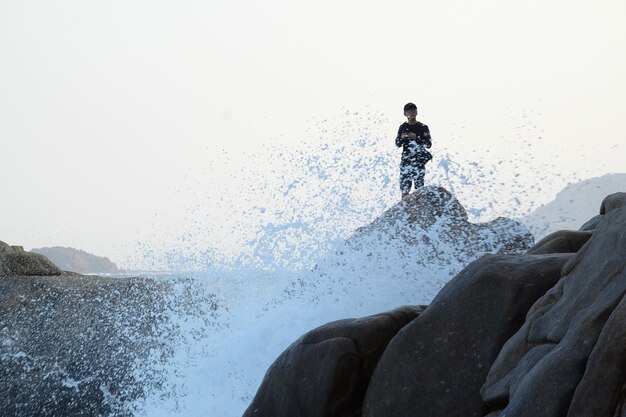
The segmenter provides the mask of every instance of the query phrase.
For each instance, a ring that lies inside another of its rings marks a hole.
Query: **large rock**
[[[575,253],[589,240],[592,235],[592,231],[557,231],[545,237],[535,244],[527,253],[532,254],[563,253]]]
[[[148,368],[150,349],[157,349],[160,343],[150,329],[163,324],[162,318],[151,312],[163,308],[164,303],[155,283],[133,279],[108,279],[70,274],[57,276],[8,276],[0,278],[0,372],[0,416],[101,416],[110,415],[130,417],[131,413],[124,410],[125,404],[141,397],[150,384],[150,377],[140,375]]]
[[[12,246],[0,241],[0,276],[44,276],[59,275],[63,272],[58,268],[44,256],[36,253],[25,252],[21,246]]]
[[[45,247],[43,248],[35,248],[30,252],[38,253],[44,255],[58,267],[63,270],[85,274],[119,273],[118,267],[111,261],[108,258],[94,255],[81,250],[64,247]]]
[[[269,369],[254,399],[244,415],[246,417],[339,417],[360,416],[363,396],[377,362],[390,339],[404,326],[423,311],[423,307],[407,306],[389,312],[363,318],[341,320],[327,324],[309,332],[295,342],[283,352]]]
[[[452,194],[442,187],[427,186],[413,193],[385,212],[369,225],[359,228],[346,242],[346,247],[368,252],[374,255],[383,254],[391,249],[426,264],[439,261],[445,256],[464,263],[486,253],[519,253],[528,249],[533,243],[533,237],[521,223],[507,218],[499,218],[486,223],[471,223],[464,208]]]
[[[612,417],[619,410],[626,410],[623,394],[623,388],[626,382],[626,356],[624,352],[626,344],[626,299],[622,298],[621,302],[611,314],[600,334],[586,365],[585,372],[575,391],[569,408],[568,417]],[[624,417],[624,411],[620,414]]]
[[[618,192],[608,196],[602,201],[600,209],[600,214],[603,215],[615,209],[626,207],[626,192]]]
[[[505,341],[519,329],[530,306],[559,280],[561,267],[573,255],[558,254],[554,255],[487,255],[472,263],[443,288],[423,314],[402,329],[392,340],[381,358],[370,383],[365,399],[363,410],[363,417],[453,417],[483,416],[487,410],[481,399],[480,390],[489,369]]]
[[[562,279],[532,307],[523,326],[504,346],[489,373],[482,390],[483,399],[494,411],[490,416],[505,415],[511,417],[531,416],[536,417],[577,416],[612,417],[621,407],[625,380],[623,352],[626,348],[626,323],[623,319],[626,288],[626,208],[612,202],[604,205],[604,215],[589,240],[564,267]]]
[[[0,416],[29,416],[46,417],[67,416],[90,417],[102,416],[131,417],[141,412],[136,407],[145,397],[158,390],[168,390],[166,363],[175,351],[170,339],[181,333],[180,322],[170,319],[180,314],[188,318],[190,313],[206,321],[208,326],[216,324],[217,298],[175,281],[157,282],[149,279],[131,278],[109,278],[66,273],[58,276],[6,276],[0,278]]]

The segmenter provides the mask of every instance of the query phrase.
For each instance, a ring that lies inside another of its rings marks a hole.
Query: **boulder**
[[[452,194],[442,187],[427,186],[407,196],[401,201],[386,211],[374,221],[368,225],[357,229],[350,240],[356,241],[362,236],[366,236],[375,233],[382,233],[401,236],[408,241],[412,240],[411,231],[417,229],[426,229],[432,226],[443,218],[454,224],[462,224],[468,222],[468,217],[464,208]]]
[[[521,327],[530,306],[559,280],[561,268],[572,254],[551,254],[547,255],[486,255],[471,264],[446,285],[423,313],[405,327],[392,339],[380,360],[367,390],[363,407],[363,417],[421,417],[482,416],[488,411],[481,399],[480,390],[490,367],[504,343]]]
[[[568,417],[613,417],[616,410],[626,410],[624,402],[623,389],[626,383],[626,356],[624,352],[626,344],[626,298],[622,298],[618,306],[611,314],[600,334],[587,363],[583,376],[575,391],[568,413]]]
[[[592,234],[592,231],[557,231],[545,237],[535,244],[527,253],[532,254],[563,253],[575,253],[588,241]]]
[[[63,272],[58,268],[43,255],[27,252],[25,252],[21,246],[10,246],[4,242],[0,242],[0,276],[44,276],[59,275]]]
[[[0,241],[0,254],[13,253],[14,251],[14,249],[9,245],[4,242]]]
[[[384,259],[384,254],[388,252],[401,253],[424,264],[440,261],[444,255],[463,264],[485,253],[519,253],[528,249],[533,243],[533,237],[521,223],[507,218],[498,218],[486,223],[469,223],[466,210],[450,192],[441,187],[427,186],[409,195],[397,204],[386,211],[370,224],[360,228],[346,241],[346,248],[354,250],[360,250]]]
[[[258,391],[251,404],[244,414],[245,417],[338,417],[359,416],[364,394],[377,362],[390,339],[404,326],[416,317],[424,310],[423,306],[406,306],[389,312],[358,319],[348,319],[329,323],[307,333],[287,348],[269,368]]]
[[[537,417],[577,416],[613,417],[623,397],[624,375],[623,356],[626,328],[626,323],[623,319],[626,288],[626,208],[619,208],[611,198],[604,206],[604,217],[598,224],[589,240],[563,267],[563,275],[558,284],[537,301],[530,310],[525,323],[513,337],[507,341],[490,370],[482,390],[483,400],[492,407],[494,417],[500,413],[509,417],[531,416]]]
[[[600,214],[603,215],[615,209],[626,207],[626,192],[618,192],[608,196],[602,201],[600,209]]]
[[[34,416],[41,417],[64,416],[94,417],[100,416],[130,417],[142,412],[135,407],[148,396],[168,387],[168,374],[158,370],[166,365],[175,351],[171,338],[180,336],[180,322],[172,317],[201,317],[210,326],[218,322],[217,312],[226,307],[218,304],[218,297],[185,285],[181,293],[181,282],[171,280],[157,281],[139,278],[112,278],[67,273],[57,276],[7,276],[0,278],[0,416]]]
[[[535,240],[526,227],[518,221],[509,218],[499,217],[486,223],[468,223],[470,228],[473,229],[476,236],[466,244],[481,251],[493,253],[519,253],[529,248]]]

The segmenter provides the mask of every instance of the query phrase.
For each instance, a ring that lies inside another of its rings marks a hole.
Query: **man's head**
[[[404,107],[404,116],[410,119],[414,119],[417,115],[417,108],[415,104],[410,102],[411,103],[407,103]]]

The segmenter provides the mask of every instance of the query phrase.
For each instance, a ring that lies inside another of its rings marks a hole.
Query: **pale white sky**
[[[531,201],[526,210],[549,201],[567,182],[624,171],[626,75],[626,3],[620,0],[580,1],[395,1],[387,2],[339,1],[105,1],[61,0],[56,2],[0,0],[0,193],[1,199],[0,240],[28,247],[68,245],[106,256],[129,268],[137,251],[210,247],[235,253],[260,224],[287,219],[275,213],[288,205],[293,221],[301,209],[283,190],[299,178],[312,175],[298,163],[308,158],[320,158],[341,184],[338,192],[325,183],[322,193],[347,195],[349,207],[365,207],[377,195],[381,196],[371,208],[370,217],[397,200],[395,134],[404,102],[414,101],[434,135],[436,158],[427,177],[433,183],[443,178],[435,164],[445,153],[465,167],[474,160],[483,168],[465,172],[473,185],[458,191],[470,208],[482,209],[490,201],[489,215],[506,214],[512,195]],[[378,174],[392,178],[383,190],[357,184],[353,178],[374,177],[371,166],[355,166],[354,158],[374,154],[382,157]],[[354,152],[352,146],[363,135],[371,139]],[[317,211],[338,210],[339,201],[326,208],[323,201]],[[500,162],[499,172],[485,168]]]

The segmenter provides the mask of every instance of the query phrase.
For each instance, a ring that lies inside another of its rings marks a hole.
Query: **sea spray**
[[[249,204],[233,207],[234,222],[219,228],[220,232],[241,236],[235,256],[204,249],[203,238],[216,236],[217,230],[204,225],[198,215],[206,211],[201,205],[188,208],[188,215],[199,228],[180,236],[184,248],[169,251],[167,267],[188,268],[197,271],[187,283],[194,293],[216,294],[223,302],[223,309],[216,312],[220,326],[206,327],[198,316],[174,315],[171,320],[179,324],[181,331],[168,344],[176,347],[176,354],[157,368],[169,375],[167,388],[153,392],[138,407],[147,416],[166,415],[239,416],[249,403],[267,368],[280,352],[305,332],[328,321],[377,313],[405,304],[427,304],[445,283],[469,262],[487,251],[499,251],[494,236],[480,236],[477,241],[491,242],[475,250],[443,238],[451,229],[443,217],[427,228],[411,230],[417,243],[408,252],[404,241],[391,239],[362,241],[367,250],[345,244],[357,228],[367,225],[399,201],[397,184],[398,156],[391,140],[386,140],[389,122],[383,115],[347,113],[340,121],[324,121],[310,126],[303,138],[293,138],[294,149],[271,148],[242,151],[247,164],[233,174],[244,186],[239,190],[229,190],[229,195],[240,193]],[[470,161],[446,148],[445,142],[434,137],[435,160],[427,167],[426,184],[439,184],[464,196],[472,196],[468,216],[472,221],[487,220],[504,204],[511,212],[523,209],[515,198],[516,183],[510,184],[511,195],[495,206],[488,190],[505,167],[501,164]],[[206,195],[221,199],[227,197],[207,189]]]
[[[485,253],[526,249],[532,240],[515,240],[524,229],[510,231],[497,221],[495,230],[488,226],[471,224],[459,203],[443,188],[427,187],[422,192],[399,204],[370,226],[360,229],[349,240],[337,244],[309,269],[290,270],[286,268],[235,270],[228,272],[229,278],[218,283],[215,272],[196,275],[193,292],[213,292],[225,299],[228,310],[218,315],[223,326],[204,332],[202,338],[190,340],[186,335],[206,326],[185,315],[173,320],[189,330],[178,335],[175,345],[181,347],[161,371],[169,374],[168,383],[177,390],[168,392],[164,402],[162,393],[149,397],[144,405],[145,415],[186,415],[238,415],[242,413],[272,360],[303,333],[324,323],[342,318],[365,316],[407,304],[427,304],[447,281],[469,262]],[[258,244],[263,246],[257,253],[284,262],[283,252],[292,241],[283,235],[284,230],[299,230],[300,225],[292,223],[283,228],[271,225]],[[503,243],[507,240],[518,246],[510,247]],[[280,234],[278,242],[268,237]]]
[[[227,174],[242,188],[225,190],[210,188],[224,174],[208,168],[199,186],[191,188],[201,196],[194,205],[177,207],[185,216],[180,230],[173,230],[163,246],[139,242],[136,266],[176,272],[154,278],[158,284],[149,301],[134,293],[98,311],[64,309],[71,317],[101,318],[112,327],[114,336],[104,339],[68,340],[63,346],[75,347],[59,353],[61,360],[75,360],[65,352],[100,351],[114,362],[124,357],[124,368],[119,370],[105,362],[86,363],[80,373],[65,370],[45,375],[58,375],[61,388],[78,392],[91,385],[93,404],[105,404],[99,413],[113,415],[239,416],[250,401],[268,366],[287,346],[308,330],[332,320],[373,314],[405,304],[427,304],[445,283],[469,262],[489,250],[499,250],[495,240],[488,236],[483,239],[495,244],[468,252],[445,238],[452,230],[443,217],[427,227],[409,230],[415,244],[408,250],[402,240],[366,238],[359,246],[346,244],[356,230],[371,223],[400,200],[397,184],[398,156],[388,137],[388,121],[381,115],[347,114],[341,121],[314,125],[300,138],[294,138],[294,149],[273,148],[242,150],[247,164]],[[467,210],[471,220],[486,220],[491,215],[519,209],[515,182],[508,184],[509,195],[494,205],[493,181],[509,169],[498,161],[480,164],[450,151],[434,134],[435,158],[428,167],[426,181],[453,190],[462,203],[472,201]],[[21,360],[19,346],[28,340],[10,330],[3,337],[3,361]],[[216,225],[214,219],[218,213],[226,213],[229,223]],[[232,238],[229,252],[217,244]],[[44,323],[53,333],[61,324]],[[54,356],[45,356],[40,363],[54,363]],[[30,326],[17,320],[13,322],[14,328]],[[52,416],[58,401],[47,408]],[[32,374],[34,388],[39,374]]]

